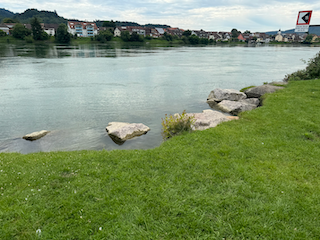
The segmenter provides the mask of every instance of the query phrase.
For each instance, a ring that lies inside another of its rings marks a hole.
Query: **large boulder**
[[[28,134],[24,136],[23,135],[23,139],[30,140],[28,141],[33,141],[43,137],[51,131],[44,130],[42,130],[38,132],[35,132]]]
[[[120,141],[118,142],[120,143],[132,138],[146,134],[150,129],[149,127],[141,123],[135,123],[115,122],[110,122],[106,128],[106,130],[111,138],[115,141],[116,140]]]
[[[244,92],[247,96],[249,98],[259,98],[263,95],[267,93],[272,93],[280,89],[283,89],[284,87],[269,85],[270,84],[265,84],[265,85],[254,87],[248,89]]]
[[[248,99],[243,99],[245,100],[236,101],[224,100],[217,104],[217,106],[221,111],[235,115],[237,115],[241,112],[252,110],[256,108],[258,108],[257,107],[259,103],[258,101],[248,101]]]
[[[207,99],[209,104],[209,101],[213,101],[220,102],[224,100],[237,101],[247,98],[246,94],[243,93],[237,90],[231,89],[223,89],[217,88],[210,92],[210,93]]]
[[[212,109],[207,109],[209,110],[203,110],[203,112],[201,113],[188,113],[187,116],[193,116],[195,121],[191,128],[194,130],[204,130],[210,128],[216,127],[219,123],[229,121],[235,118],[231,118],[220,112],[211,110]]]

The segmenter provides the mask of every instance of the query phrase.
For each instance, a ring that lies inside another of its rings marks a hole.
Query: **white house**
[[[95,23],[91,22],[79,22],[69,21],[68,24],[68,32],[74,35],[76,34],[77,36],[82,37],[92,37],[98,34],[98,29]]]
[[[0,24],[0,30],[4,31],[8,36],[9,33],[9,27],[8,26],[4,24]]]

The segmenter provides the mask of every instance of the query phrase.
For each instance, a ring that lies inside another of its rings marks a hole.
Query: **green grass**
[[[41,239],[320,239],[320,119],[319,115],[320,101],[320,80],[291,82],[284,89],[265,97],[263,106],[253,111],[242,113],[240,120],[223,123],[215,128],[204,131],[187,134],[170,139],[157,148],[150,150],[53,152],[22,155],[17,153],[0,153],[0,239],[38,239],[36,230],[41,228]]]

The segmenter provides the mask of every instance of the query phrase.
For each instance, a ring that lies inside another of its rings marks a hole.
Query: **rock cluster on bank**
[[[192,116],[194,119],[195,120],[193,124],[192,125],[192,130],[204,130],[210,128],[216,127],[219,123],[228,121],[236,119],[238,119],[238,117],[227,116],[224,114],[220,112],[211,110],[212,109],[206,109],[208,110],[203,110],[203,112],[201,113],[189,113],[185,114],[188,116]]]
[[[223,89],[217,88],[211,91],[207,99],[207,102],[211,108],[219,109],[219,110],[233,115],[237,115],[241,112],[252,110],[256,108],[260,105],[260,97],[267,93],[272,93],[278,90],[283,88],[283,87],[271,85],[272,84],[266,84],[264,85],[250,88],[242,92],[232,89]]]

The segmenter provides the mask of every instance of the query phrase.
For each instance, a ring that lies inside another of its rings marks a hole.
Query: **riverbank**
[[[320,165],[320,121],[318,111],[320,104],[320,80],[290,82],[286,88],[265,97],[263,106],[253,111],[242,113],[240,120],[224,123],[215,128],[172,138],[153,150],[55,152],[30,154],[0,153],[0,239],[32,239],[41,234],[41,238],[74,239],[203,239],[209,238],[226,239],[260,238],[265,239],[319,239],[320,235],[319,225]]]
[[[121,38],[117,37],[112,38],[112,40],[104,43],[94,40],[88,37],[81,37],[74,39],[72,39],[69,45],[90,44],[104,44],[106,45],[123,44],[135,46],[139,46],[148,45],[154,47],[163,47],[186,46],[190,45],[195,46],[200,45],[198,46],[215,45],[249,45],[245,42],[222,42],[220,41],[216,42],[214,41],[207,44],[197,44],[193,45],[189,43],[185,43],[182,39],[175,39],[171,41],[168,41],[164,39],[145,39],[141,42],[124,42]],[[34,41],[30,43],[27,43],[26,40],[17,39],[11,36],[4,37],[0,37],[0,43],[17,44],[56,44],[54,36],[47,40],[43,41]],[[281,45],[292,46],[305,45],[304,43],[284,42],[271,42],[266,44],[275,45]],[[319,46],[320,42],[315,42],[309,45]],[[250,43],[249,46],[256,45],[251,43]],[[261,45],[261,43],[257,43],[255,44]]]

